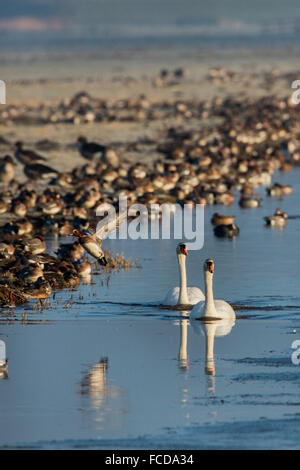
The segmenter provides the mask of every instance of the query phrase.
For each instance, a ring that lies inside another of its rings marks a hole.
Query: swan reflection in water
[[[187,373],[189,368],[188,351],[187,353],[188,338],[189,316],[189,311],[181,311],[180,313],[181,317],[180,322],[180,342],[178,356],[178,366],[180,371],[184,373],[184,383],[181,389],[181,406],[183,410],[188,406],[189,402],[189,391],[187,378],[189,377]],[[185,412],[185,419],[189,422],[190,416],[187,408]]]
[[[198,320],[192,319],[191,323],[193,329],[196,334],[200,334],[205,335],[205,372],[209,379],[207,384],[209,392],[215,392],[215,379],[214,381],[215,371],[214,346],[215,337],[220,337],[228,335],[231,331],[235,323],[235,318],[224,318],[222,319],[206,319]]]
[[[2,340],[0,340],[0,379],[6,379],[8,376],[8,363],[6,357],[6,346],[4,341]]]
[[[178,363],[179,369],[183,370],[187,370],[189,366],[188,365],[188,355],[187,348],[188,336],[189,316],[189,312],[187,311],[181,311],[180,330],[180,344],[178,358]]]
[[[209,319],[196,320],[191,317],[191,322],[193,330],[197,335],[201,334],[205,336],[205,360],[206,358],[205,367],[205,373],[208,375],[215,376],[214,346],[215,337],[225,336],[229,334],[235,324],[235,318]],[[188,363],[188,353],[187,349],[188,343],[188,327],[190,323],[189,311],[181,311],[180,330],[180,341],[178,357],[178,365],[180,369],[187,370],[189,366]]]
[[[191,323],[193,331],[198,335],[200,334],[205,337],[205,373],[207,377],[207,381],[206,385],[207,391],[210,395],[215,393],[215,370],[214,345],[215,337],[225,336],[229,334],[235,324],[235,317],[226,318],[220,319],[210,318],[198,320],[189,317],[189,311],[185,311],[181,311],[180,328],[180,340],[178,358],[178,366],[181,371],[187,372],[189,367],[188,346],[188,328]],[[189,388],[188,390],[187,382],[182,389],[181,404],[184,409],[187,406],[189,401]],[[187,412],[185,417],[188,421],[191,415]]]

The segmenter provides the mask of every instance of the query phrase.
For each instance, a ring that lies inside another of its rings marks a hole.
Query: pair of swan
[[[185,243],[179,243],[176,248],[180,277],[180,287],[176,287],[169,290],[162,304],[170,306],[194,305],[190,315],[194,318],[212,318],[210,319],[230,318],[235,319],[235,313],[232,307],[226,302],[222,300],[214,300],[213,289],[214,259],[207,259],[204,263],[205,297],[200,288],[194,287],[187,287],[186,266],[186,257],[188,253]]]

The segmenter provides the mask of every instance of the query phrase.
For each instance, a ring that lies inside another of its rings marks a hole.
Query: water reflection
[[[229,318],[231,319],[207,320],[203,321],[193,320],[192,323],[192,327],[196,334],[200,334],[201,333],[205,335],[205,372],[208,377],[207,380],[207,388],[208,392],[213,393],[215,392],[215,368],[214,349],[214,345],[215,337],[220,337],[228,335],[231,331],[235,323],[235,319]]]
[[[92,275],[88,273],[89,274],[81,274],[81,277],[82,283],[87,285],[92,283]]]
[[[185,310],[180,311],[181,318],[180,323],[180,340],[178,358],[178,364],[179,370],[184,373],[184,384],[181,388],[181,408],[184,409],[189,405],[189,398],[188,375],[189,363],[187,347],[188,345],[188,338],[189,316],[189,311]],[[186,421],[189,421],[190,415],[188,411],[184,411],[184,416]]]
[[[179,369],[183,370],[187,370],[188,368],[188,354],[187,350],[188,334],[189,316],[189,312],[187,311],[181,311],[181,314],[182,318],[180,321],[180,344],[178,358],[178,363]]]
[[[109,411],[108,400],[110,398],[116,398],[120,396],[120,392],[118,388],[110,385],[107,380],[108,361],[108,357],[103,357],[98,363],[91,365],[81,381],[80,386],[80,391],[81,395],[85,395],[89,398],[92,409],[97,412],[93,419],[96,421],[103,421],[103,413]]]
[[[96,408],[101,408],[106,396],[107,391],[106,382],[106,376],[108,365],[108,358],[104,357],[98,363],[91,365],[89,371],[86,373],[81,382],[81,394],[90,396],[96,402],[95,405]]]

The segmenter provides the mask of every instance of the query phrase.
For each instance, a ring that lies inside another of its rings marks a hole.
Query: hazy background
[[[0,39],[2,46],[49,46],[65,42],[69,45],[90,44],[107,44],[108,41],[119,46],[131,44],[145,44],[158,41],[170,44],[185,41],[202,43],[218,41],[233,41],[238,45],[240,41],[254,42],[263,46],[281,43],[297,44],[300,36],[300,8],[298,0],[251,0],[169,0],[26,0],[13,0],[9,2],[1,0]]]

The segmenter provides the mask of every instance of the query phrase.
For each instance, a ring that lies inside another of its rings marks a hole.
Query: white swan
[[[187,287],[186,266],[186,257],[188,253],[185,243],[178,243],[176,250],[179,268],[180,278],[180,287],[175,287],[170,289],[167,294],[163,302],[163,305],[173,306],[180,305],[194,305],[206,298],[200,288],[194,287]]]
[[[196,318],[216,318],[221,319],[226,318],[231,319],[229,318],[235,319],[235,313],[232,307],[226,302],[222,300],[214,300],[213,291],[213,283],[214,263],[214,259],[207,259],[204,263],[205,290],[206,297],[205,301],[200,302],[194,306],[191,312],[191,316],[195,319]]]

